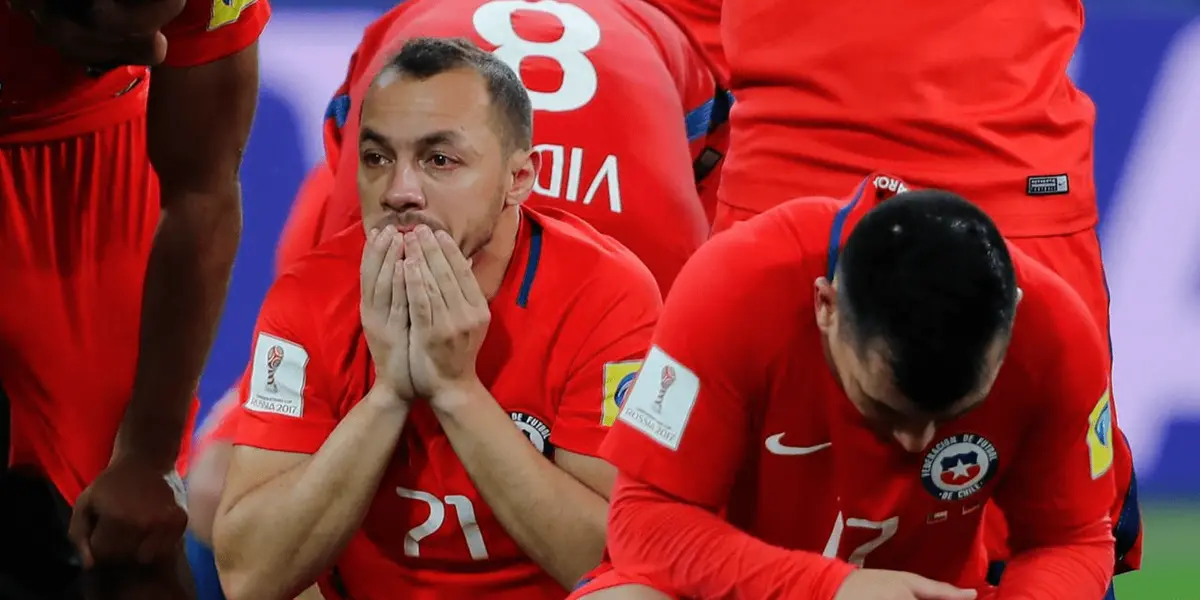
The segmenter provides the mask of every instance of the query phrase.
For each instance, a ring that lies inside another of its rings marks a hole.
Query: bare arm
[[[132,396],[118,436],[117,455],[133,454],[167,471],[173,466],[184,434],[192,398],[214,336],[215,328],[226,296],[233,258],[239,242],[241,227],[239,168],[255,110],[258,88],[258,57],[256,44],[209,64],[182,68],[156,67],[152,76],[148,114],[148,148],[150,159],[160,179],[162,212],[150,256],[145,277],[138,365]]]
[[[234,447],[225,488],[213,527],[214,546],[222,586],[230,600],[285,600],[307,587],[334,561],[359,527],[392,455],[408,414],[407,405],[397,402],[391,392],[377,386],[345,416],[315,455],[268,451],[244,446]]]
[[[607,498],[616,470],[603,460],[563,451],[556,454],[557,466],[542,456],[513,424],[511,418],[497,403],[487,390],[480,386],[454,401],[441,403],[438,417],[457,455],[467,470],[476,487],[505,529],[525,552],[567,589],[598,564],[603,552],[607,513]]]

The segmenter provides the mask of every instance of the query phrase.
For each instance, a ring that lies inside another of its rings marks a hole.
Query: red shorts
[[[5,281],[5,293],[0,296],[0,385],[11,404],[11,464],[34,465],[50,478],[70,503],[108,465],[116,433],[132,390],[138,348],[143,278],[159,216],[158,184],[145,153],[146,124],[144,117],[82,135],[53,141],[0,146],[0,280]]]
[[[626,597],[630,600],[645,600],[674,597],[658,590],[648,579],[616,572],[611,565],[604,563],[585,576],[580,584],[570,595],[567,600],[582,600],[595,593],[621,586],[638,586],[651,589],[640,589],[639,593],[631,591]]]

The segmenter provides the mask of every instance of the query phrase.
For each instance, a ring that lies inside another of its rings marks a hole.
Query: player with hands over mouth
[[[379,66],[361,105],[357,178],[363,221],[325,241],[279,275],[260,312],[252,361],[240,386],[233,452],[212,532],[221,585],[230,599],[284,600],[317,581],[324,596],[365,600],[409,598],[562,599],[575,581],[599,562],[604,542],[607,501],[616,473],[597,451],[616,413],[618,383],[638,370],[662,302],[654,278],[630,252],[569,213],[522,206],[536,180],[538,159],[532,145],[532,110],[527,91],[510,67],[465,39],[414,38]]]

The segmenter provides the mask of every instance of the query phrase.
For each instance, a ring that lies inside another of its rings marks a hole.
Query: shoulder
[[[711,66],[703,56],[702,46],[698,40],[693,37],[688,27],[683,25],[684,20],[663,3],[643,0],[618,0],[614,3],[625,14],[630,25],[639,29],[658,47],[660,54],[673,69],[684,69],[690,66],[701,65],[707,70],[711,70]]]
[[[629,296],[640,301],[658,303],[660,294],[655,280],[648,269],[632,252],[612,238],[599,232],[584,220],[558,208],[540,207],[536,209],[525,208],[523,213],[543,230],[542,254],[544,258],[541,274],[555,282],[554,287],[562,293],[572,294],[585,291],[591,295],[603,297]]]
[[[1054,382],[1066,379],[1073,373],[1089,374],[1093,372],[1103,372],[1108,350],[1105,346],[1098,328],[1081,297],[1061,278],[1046,267],[1010,244],[1018,285],[1022,291],[1022,297],[1017,309],[1012,342],[1007,360],[1014,362],[1026,374],[1033,385],[1055,387]]]
[[[336,312],[327,312],[338,306],[346,304],[357,305],[359,280],[359,268],[365,237],[360,224],[356,223],[320,243],[311,251],[290,263],[279,275],[268,298],[277,304],[284,303],[295,306],[315,315],[339,314]]]
[[[765,315],[789,315],[812,303],[811,287],[817,278],[825,275],[829,246],[829,229],[838,208],[837,202],[827,198],[802,198],[787,202],[717,234],[700,248],[688,261],[674,284],[666,305],[666,312],[684,304],[700,306],[703,311],[728,313],[740,310],[745,314],[752,310],[754,323],[766,323]]]
[[[815,258],[825,258],[830,251],[834,224],[845,205],[844,201],[823,197],[801,197],[782,203],[748,220],[740,222],[713,237],[707,251],[715,258],[741,256],[752,252],[756,262],[769,269],[775,265],[810,261]],[[744,257],[737,262],[744,266]]]

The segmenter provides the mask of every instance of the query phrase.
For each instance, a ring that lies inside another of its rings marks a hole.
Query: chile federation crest
[[[939,500],[950,502],[966,499],[981,490],[996,473],[999,466],[997,449],[988,439],[975,434],[966,433],[949,436],[936,443],[926,456],[921,471],[921,478],[926,490]]]

